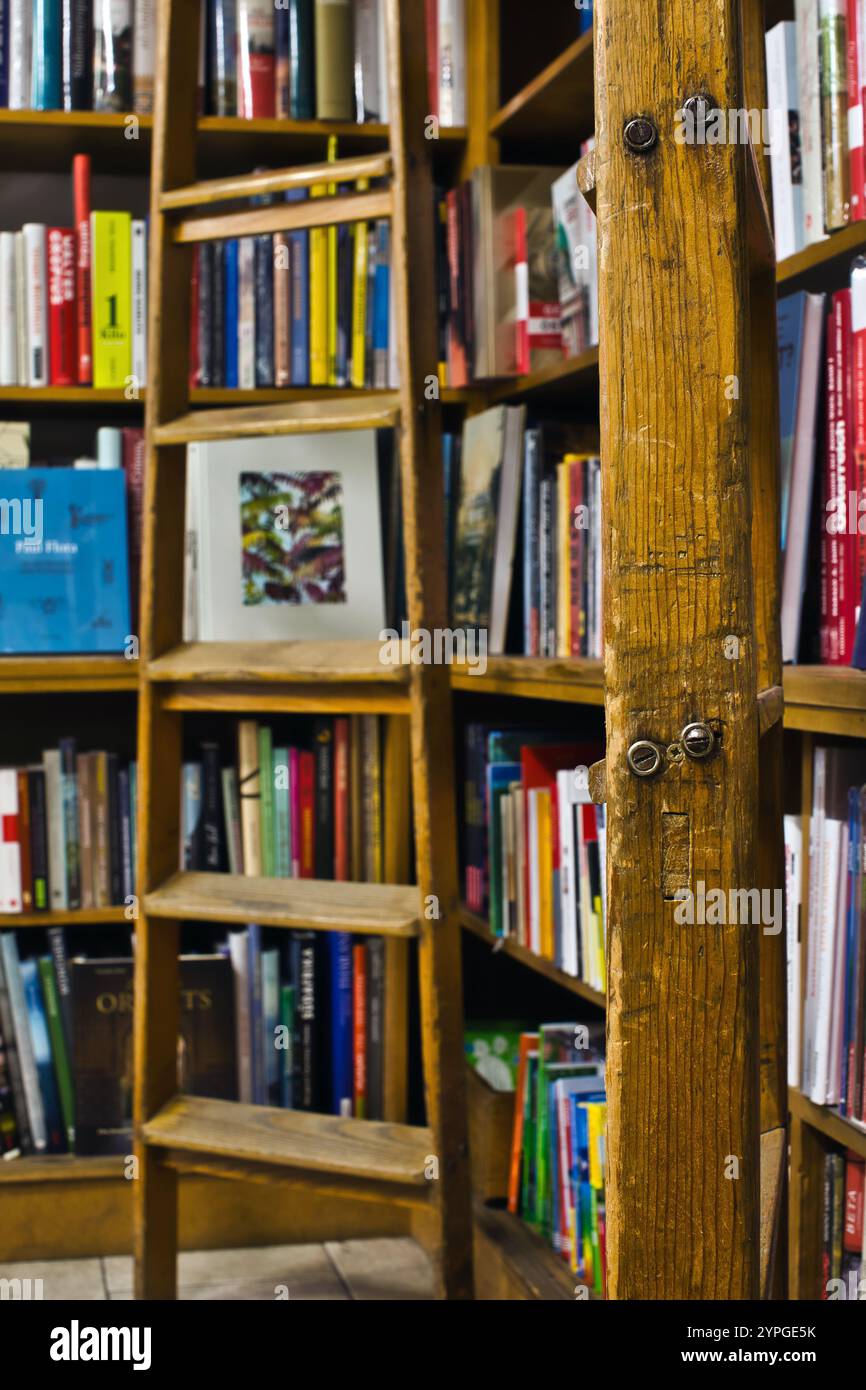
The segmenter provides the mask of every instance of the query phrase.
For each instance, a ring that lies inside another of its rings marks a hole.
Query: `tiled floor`
[[[433,1298],[433,1275],[427,1256],[412,1239],[383,1238],[348,1242],[182,1253],[179,1262],[179,1299],[196,1301],[267,1300],[406,1301]],[[44,1300],[130,1300],[132,1296],[132,1261],[127,1256],[0,1265],[0,1279],[41,1279]]]

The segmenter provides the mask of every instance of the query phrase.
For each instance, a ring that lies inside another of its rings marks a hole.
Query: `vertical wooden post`
[[[159,201],[162,190],[194,181],[199,5],[159,0],[157,15],[157,84],[154,128],[151,221],[148,385],[145,423],[148,436],[142,588],[141,685],[139,699],[138,898],[177,869],[179,836],[178,788],[181,759],[181,719],[162,709],[160,692],[148,681],[147,662],[181,639],[185,450],[156,449],[152,442],[153,427],[180,413],[186,405],[190,299],[189,251],[171,244]],[[134,1120],[138,1166],[134,1208],[135,1289],[137,1299],[172,1299],[176,1292],[177,1178],[139,1141],[140,1126],[177,1091],[178,969],[179,925],[162,919],[151,923],[140,913],[135,928]]]
[[[753,1298],[758,1296],[759,1100],[758,1065],[759,924],[705,920],[700,893],[720,888],[725,896],[757,888],[757,726],[755,628],[750,550],[751,482],[749,467],[745,146],[680,142],[676,114],[690,97],[706,94],[723,111],[743,107],[738,0],[671,0],[632,7],[613,0],[596,0],[596,189],[599,247],[601,439],[604,525],[608,837],[608,1293],[613,1298]],[[668,759],[660,775],[643,780],[630,771],[626,752],[638,738],[670,746],[690,721],[707,721],[720,733],[716,754],[705,762]],[[691,889],[694,925],[674,894]],[[725,917],[747,915],[741,896]],[[731,635],[739,640],[739,659],[729,660]]]
[[[463,1039],[461,946],[458,907],[453,740],[449,667],[414,664],[410,669],[412,771],[417,873],[423,916],[419,952],[421,1023],[427,1117],[434,1137],[441,1293],[449,1299],[472,1296],[471,1215]],[[426,68],[423,6],[388,0],[386,9],[391,48],[390,83],[391,142],[394,163],[392,241],[401,407],[400,444],[408,613],[412,629],[448,628],[444,550],[444,502],[441,481],[441,407],[426,388],[437,376],[432,185],[428,142],[425,138]]]

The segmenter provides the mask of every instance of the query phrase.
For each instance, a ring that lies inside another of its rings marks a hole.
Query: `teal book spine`
[[[260,726],[258,731],[259,739],[260,830],[261,852],[261,871],[264,876],[271,877],[275,876],[274,813],[274,761],[272,743],[272,730],[266,726]]]
[[[61,46],[60,23],[60,0],[33,0],[32,71],[32,105],[35,110],[59,110],[61,106],[61,77],[60,62]]]
[[[273,750],[274,780],[274,804],[273,811],[274,833],[274,875],[283,878],[291,877],[291,809],[289,779],[289,751],[287,746]]]

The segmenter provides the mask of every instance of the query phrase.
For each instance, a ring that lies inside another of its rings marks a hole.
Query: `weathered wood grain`
[[[346,182],[389,176],[391,171],[391,159],[389,151],[352,157],[329,162],[275,170],[263,170],[253,174],[232,176],[198,182],[184,188],[169,189],[160,196],[160,207],[164,212],[186,207],[198,207],[234,199],[268,195],[290,189],[308,187],[324,181]]]

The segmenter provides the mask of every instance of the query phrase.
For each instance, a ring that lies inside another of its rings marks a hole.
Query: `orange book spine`
[[[350,744],[349,719],[344,717],[335,719],[334,730],[334,880],[345,881],[350,880],[349,770]]]
[[[517,1215],[520,1184],[520,1172],[524,1122],[524,1097],[527,1069],[527,1055],[538,1042],[539,1034],[524,1034],[520,1036],[518,1068],[515,1096],[515,1106],[508,1190],[508,1211]]]

